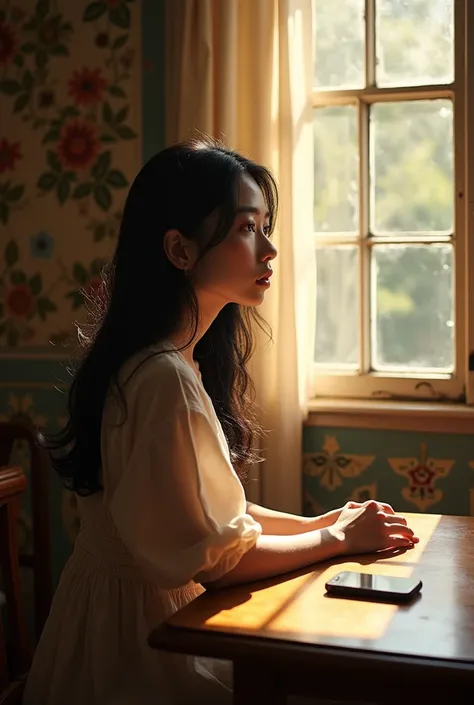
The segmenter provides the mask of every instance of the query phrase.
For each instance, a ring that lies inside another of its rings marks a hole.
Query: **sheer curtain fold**
[[[230,147],[269,167],[275,176],[280,188],[280,213],[274,239],[279,250],[272,286],[260,311],[272,328],[274,342],[270,344],[260,336],[251,371],[255,382],[262,423],[268,433],[264,446],[265,461],[256,467],[246,489],[249,499],[277,509],[296,512],[302,511],[301,488],[302,426],[309,396],[314,340],[315,303],[315,253],[313,239],[313,150],[311,116],[312,50],[312,0],[166,0],[165,91],[165,127],[167,144],[204,132],[221,139]]]

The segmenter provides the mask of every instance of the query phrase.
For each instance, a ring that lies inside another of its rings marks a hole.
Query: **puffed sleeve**
[[[242,486],[229,461],[212,419],[204,410],[183,405],[165,415],[149,411],[147,421],[134,442],[125,470],[112,495],[109,508],[121,538],[146,573],[160,586],[167,589],[183,586],[190,581],[207,582],[217,579],[234,568],[244,554],[254,546],[261,532],[261,527],[246,511],[246,500]]]

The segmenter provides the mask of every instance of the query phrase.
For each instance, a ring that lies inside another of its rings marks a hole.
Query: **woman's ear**
[[[189,271],[193,268],[197,258],[197,248],[196,243],[184,237],[178,229],[171,229],[165,232],[163,243],[163,247],[166,254],[171,263],[178,269],[185,271]]]

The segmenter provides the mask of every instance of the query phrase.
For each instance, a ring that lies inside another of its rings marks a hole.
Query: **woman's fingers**
[[[393,547],[413,547],[415,541],[402,537],[396,536],[390,539],[390,546]]]
[[[390,536],[399,536],[404,537],[415,543],[419,541],[418,537],[416,537],[413,530],[405,524],[401,523],[385,521],[385,525],[387,532]]]
[[[377,503],[380,505],[383,511],[387,513],[392,515],[395,514],[393,507],[389,504],[384,503],[382,502]]]
[[[389,515],[385,517],[385,522],[388,523],[394,523],[407,525],[407,521],[404,516],[392,514],[387,514]]]

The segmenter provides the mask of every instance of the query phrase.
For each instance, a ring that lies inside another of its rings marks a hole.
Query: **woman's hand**
[[[408,525],[404,517],[394,514],[393,509],[387,505],[383,505],[373,500],[361,504],[348,502],[341,511],[337,520],[328,531],[342,542],[342,553],[347,554],[368,553],[396,547],[411,547],[419,541],[414,532]]]
[[[341,508],[329,511],[323,515],[314,518],[314,527],[311,528],[319,529],[326,528],[333,525],[339,518],[346,509],[356,509],[368,503],[361,503],[353,501],[349,501]],[[380,511],[386,512],[388,514],[394,514],[394,511],[391,505],[381,502],[375,501]],[[368,500],[372,502],[376,500]]]

